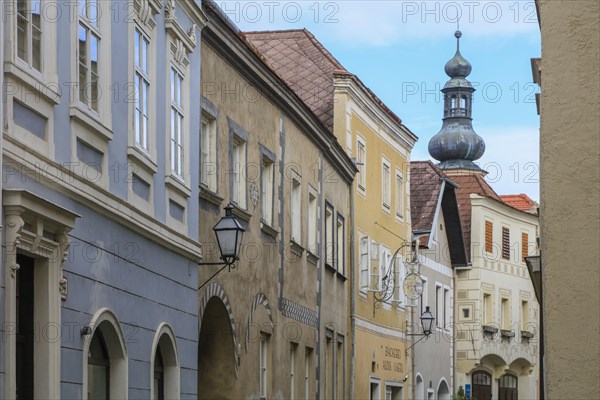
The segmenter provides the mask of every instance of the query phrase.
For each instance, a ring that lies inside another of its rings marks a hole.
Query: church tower
[[[456,55],[445,65],[445,72],[451,78],[446,83],[442,91],[444,95],[444,108],[443,123],[440,131],[430,140],[428,148],[431,156],[440,162],[439,166],[444,172],[449,173],[467,170],[473,172],[485,174],[473,161],[481,158],[485,150],[485,144],[483,140],[474,130],[472,126],[472,105],[474,88],[466,78],[470,74],[472,69],[471,64],[460,54],[460,41],[461,33],[458,29],[455,33],[457,41]]]

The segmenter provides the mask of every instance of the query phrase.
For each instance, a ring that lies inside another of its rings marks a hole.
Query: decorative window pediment
[[[165,28],[168,34],[172,37],[170,46],[173,58],[177,63],[185,67],[189,64],[189,61],[186,56],[195,49],[197,40],[196,32],[197,28],[196,24],[192,24],[190,29],[187,33],[177,21],[175,13],[175,0],[169,0],[165,8]]]
[[[157,25],[154,19],[155,15],[159,14],[162,7],[162,4],[160,0],[134,0],[134,10],[136,13],[137,18],[140,23],[152,29]]]

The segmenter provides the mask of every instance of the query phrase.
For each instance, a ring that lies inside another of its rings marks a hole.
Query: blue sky
[[[388,105],[420,139],[412,152],[412,160],[429,159],[427,147],[430,138],[438,132],[441,125],[442,106],[440,89],[448,78],[444,72],[444,65],[454,54],[456,47],[455,33],[457,13],[460,17],[461,53],[473,64],[473,71],[469,77],[476,87],[473,114],[475,131],[485,139],[487,149],[479,164],[489,172],[487,179],[499,194],[525,193],[539,202],[539,119],[536,113],[534,94],[539,90],[532,82],[530,58],[540,56],[540,35],[533,1],[338,1],[216,1],[242,31],[308,28],[347,69],[354,73]]]

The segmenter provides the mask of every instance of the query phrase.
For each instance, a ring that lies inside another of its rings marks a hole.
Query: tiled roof
[[[333,131],[334,76],[339,77],[350,77],[395,121],[401,125],[401,119],[395,114],[368,88],[353,74],[346,70],[336,58],[306,29],[299,30],[261,31],[243,33],[242,37],[248,39],[278,74],[330,130]]]
[[[537,202],[536,202],[530,198],[525,194],[518,194],[514,195],[499,195],[502,201],[510,206],[519,210],[531,213],[535,213],[538,206]]]
[[[470,195],[475,194],[486,197],[488,197],[501,202],[501,199],[480,174],[475,173],[469,174],[460,173],[455,175],[450,175],[450,178],[461,187],[456,190],[456,194],[459,205],[462,225],[462,230],[464,237],[465,244],[467,249],[470,249],[471,239],[471,202]]]

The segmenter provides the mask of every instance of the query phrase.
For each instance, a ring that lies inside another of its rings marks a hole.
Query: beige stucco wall
[[[597,398],[600,391],[600,299],[599,280],[600,236],[599,232],[600,216],[600,138],[600,87],[599,82],[600,60],[600,7],[598,1],[569,1],[539,0],[542,40],[541,145],[541,227],[544,325],[545,333],[545,359],[547,399],[582,398]]]

